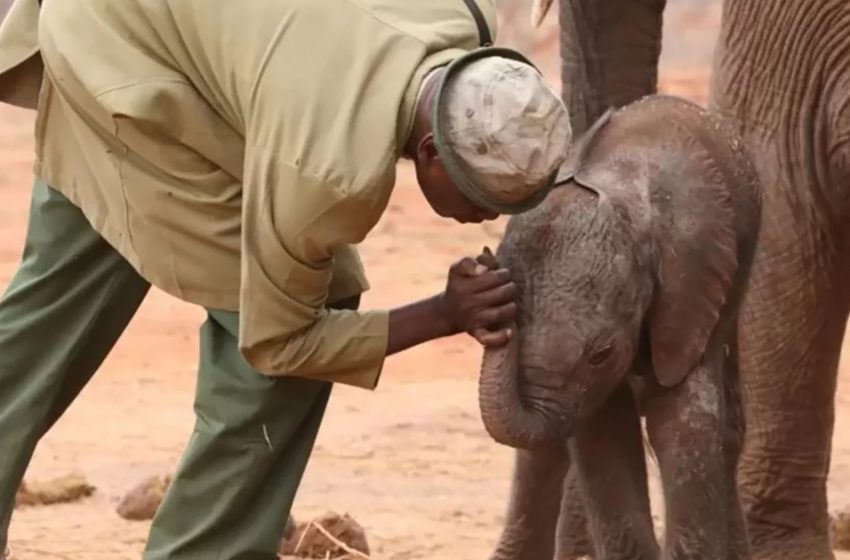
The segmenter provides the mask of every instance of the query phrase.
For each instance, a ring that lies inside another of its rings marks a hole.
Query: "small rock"
[[[319,525],[323,528],[337,540],[351,549],[368,556],[369,552],[368,543],[364,529],[348,514],[340,515],[331,511],[309,522],[298,524],[297,528],[290,538],[283,542],[280,549],[280,554],[295,556],[303,558],[340,559],[356,558],[346,550],[329,539],[315,526]]]
[[[153,518],[171,481],[171,475],[152,476],[144,480],[127,493],[116,508],[117,515],[125,519],[135,521],[149,520]]]
[[[39,506],[74,502],[91,495],[95,492],[96,488],[88,483],[84,475],[77,473],[71,474],[41,482],[22,483],[16,493],[15,506]]]

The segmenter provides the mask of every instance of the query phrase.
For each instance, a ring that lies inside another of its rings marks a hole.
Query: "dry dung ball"
[[[350,552],[327,537],[318,527],[322,528],[336,540],[342,543],[349,549],[368,555],[370,550],[364,529],[349,514],[340,515],[331,511],[306,523],[298,524],[297,528],[291,537],[282,543],[280,554],[306,558],[331,558],[336,559],[353,558]]]
[[[91,495],[96,491],[95,487],[89,484],[84,475],[76,472],[71,474],[45,481],[37,482],[26,482],[21,485],[16,493],[15,506],[39,506],[75,502]]]
[[[116,511],[120,517],[129,520],[136,521],[149,520],[153,518],[171,481],[171,475],[152,476],[142,481],[125,495],[117,507]]]
[[[842,512],[830,517],[830,530],[833,548],[837,550],[850,551],[850,513],[846,512]]]

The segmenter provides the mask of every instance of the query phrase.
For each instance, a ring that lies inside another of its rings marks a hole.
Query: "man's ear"
[[[429,132],[422,137],[417,145],[416,154],[417,160],[423,163],[429,162],[440,157],[439,156],[434,139],[433,133]]]

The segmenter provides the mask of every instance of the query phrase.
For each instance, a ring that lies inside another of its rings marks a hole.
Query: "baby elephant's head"
[[[485,426],[496,441],[519,448],[563,446],[577,424],[593,412],[616,390],[641,355],[660,386],[676,386],[732,324],[744,286],[758,229],[757,181],[747,158],[719,133],[690,143],[674,136],[694,133],[674,124],[684,118],[676,105],[665,118],[667,135],[655,134],[642,117],[648,108],[643,104],[643,111],[616,113],[583,153],[581,170],[567,183],[554,189],[540,207],[511,219],[497,254],[500,265],[509,268],[519,291],[516,333],[507,348],[485,351],[480,382],[480,405]],[[698,112],[697,130],[709,129]],[[688,106],[683,115],[693,117]]]

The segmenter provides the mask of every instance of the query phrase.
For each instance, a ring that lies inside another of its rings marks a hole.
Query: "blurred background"
[[[484,559],[499,535],[508,493],[513,453],[489,440],[478,416],[476,381],[481,350],[464,338],[458,337],[426,345],[389,360],[376,392],[337,387],[293,511],[296,518],[305,519],[328,510],[349,513],[366,528],[374,559]],[[18,560],[78,559],[85,560],[139,559],[146,535],[148,522],[123,520],[115,511],[122,496],[142,479],[171,472],[192,429],[197,333],[204,312],[153,290],[141,310],[92,383],[38,449],[26,480],[33,483],[76,472],[97,489],[90,497],[64,504],[22,507],[15,512],[11,544]],[[373,288],[365,297],[364,307],[389,307],[434,294],[443,288],[447,267],[457,258],[497,244],[503,223],[462,227],[434,216],[417,190],[410,169],[402,165],[390,208],[361,249]],[[667,0],[660,90],[704,103],[715,38],[720,20],[719,0]],[[0,105],[0,288],[5,286],[20,260],[27,218],[33,154],[33,113]],[[530,0],[501,0],[501,42],[525,52],[558,84],[557,10],[534,32],[528,26]],[[850,503],[850,439],[847,435],[848,386],[842,373],[830,492],[832,509],[841,509]],[[11,0],[0,0],[0,14],[7,8]]]

